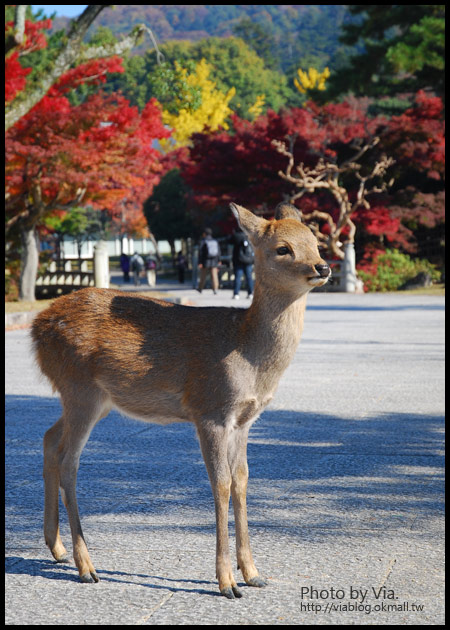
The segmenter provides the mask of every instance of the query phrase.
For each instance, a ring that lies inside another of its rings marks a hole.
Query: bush
[[[5,302],[10,301],[17,301],[19,296],[19,289],[20,267],[20,261],[13,261],[8,264],[5,268]]]
[[[438,282],[440,278],[440,273],[433,264],[426,260],[414,260],[409,256],[397,250],[388,250],[378,254],[374,260],[369,264],[363,262],[358,268],[358,274],[364,282],[364,291],[395,291],[406,281],[413,278],[420,272],[425,272],[430,274],[433,282]]]

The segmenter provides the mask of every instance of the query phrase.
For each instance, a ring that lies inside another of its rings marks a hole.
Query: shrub
[[[395,291],[406,281],[413,278],[420,272],[425,272],[430,274],[433,282],[439,281],[440,277],[440,273],[433,264],[426,260],[413,259],[409,256],[394,249],[381,253],[377,253],[370,263],[363,261],[358,267],[358,274],[364,282],[364,291]]]

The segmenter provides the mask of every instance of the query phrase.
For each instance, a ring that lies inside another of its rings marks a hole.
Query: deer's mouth
[[[326,276],[326,277],[318,275],[310,277],[307,278],[307,279],[309,283],[314,285],[315,286],[321,285],[321,286],[327,282],[331,274],[330,274]]]

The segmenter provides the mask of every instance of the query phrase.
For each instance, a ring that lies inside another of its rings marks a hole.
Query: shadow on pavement
[[[422,414],[387,414],[374,417],[346,418],[268,409],[251,428],[248,452],[250,474],[249,495],[249,519],[256,525],[275,527],[320,527],[337,529],[351,517],[355,522],[366,519],[373,529],[395,525],[397,513],[399,523],[405,524],[405,517],[426,518],[441,512],[442,417]],[[193,426],[189,424],[157,425],[128,420],[114,411],[96,426],[82,454],[78,479],[78,496],[83,515],[119,513],[174,516],[186,509],[198,513],[201,524],[180,526],[180,530],[204,531],[210,534],[214,519],[211,491]],[[30,396],[6,396],[6,524],[19,537],[31,532],[40,534],[43,498],[42,463],[42,439],[45,432],[60,416],[59,399]],[[278,512],[274,517],[270,516],[272,508]]]

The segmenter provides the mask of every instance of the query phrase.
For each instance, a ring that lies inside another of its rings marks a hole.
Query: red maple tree
[[[71,106],[66,94],[81,83],[100,84],[105,81],[107,72],[123,71],[120,58],[112,57],[92,61],[68,71],[37,105],[6,133],[6,230],[10,239],[20,236],[22,243],[22,262],[20,295],[22,299],[34,299],[34,286],[37,268],[36,236],[46,217],[55,212],[59,213],[76,204],[88,204],[93,207],[114,212],[119,201],[125,197],[138,196],[142,199],[149,195],[162,169],[158,153],[152,146],[153,140],[169,136],[161,121],[160,110],[153,98],[141,113],[119,94],[104,95],[101,91],[92,95],[79,105]],[[13,58],[7,73],[8,95],[14,94],[22,85],[26,73],[14,70],[16,62]]]
[[[268,215],[279,200],[291,197],[293,186],[280,178],[277,172],[285,170],[287,161],[272,144],[273,140],[282,141],[293,151],[295,165],[303,163],[306,168],[315,168],[321,159],[339,165],[355,154],[355,147],[362,146],[375,136],[381,138],[373,151],[361,156],[361,175],[367,174],[372,163],[386,154],[396,160],[389,170],[389,177],[394,177],[394,186],[389,192],[370,197],[370,207],[359,207],[352,217],[357,228],[356,249],[360,258],[371,244],[382,250],[386,247],[399,247],[408,251],[414,250],[416,237],[411,221],[414,215],[420,214],[420,221],[430,223],[430,213],[435,212],[435,225],[443,220],[443,207],[436,202],[442,190],[442,175],[444,166],[442,105],[441,100],[418,93],[414,105],[401,116],[388,119],[380,116],[372,117],[367,114],[369,99],[349,99],[341,103],[320,106],[310,101],[304,109],[294,108],[276,114],[272,110],[252,123],[232,116],[233,130],[194,136],[189,158],[181,164],[182,176],[194,191],[194,205],[209,213],[218,208],[223,207],[222,229],[231,231],[233,223],[226,211],[229,201],[234,201]],[[328,192],[317,191],[312,194],[305,194],[298,203],[305,215],[317,210],[330,214],[336,223],[338,216],[338,205]],[[350,201],[356,199],[359,183],[357,179],[354,183],[346,182]],[[403,204],[407,186],[414,191],[410,202]],[[327,224],[325,220],[319,228],[326,234]],[[418,192],[429,195],[426,199],[417,197]]]

